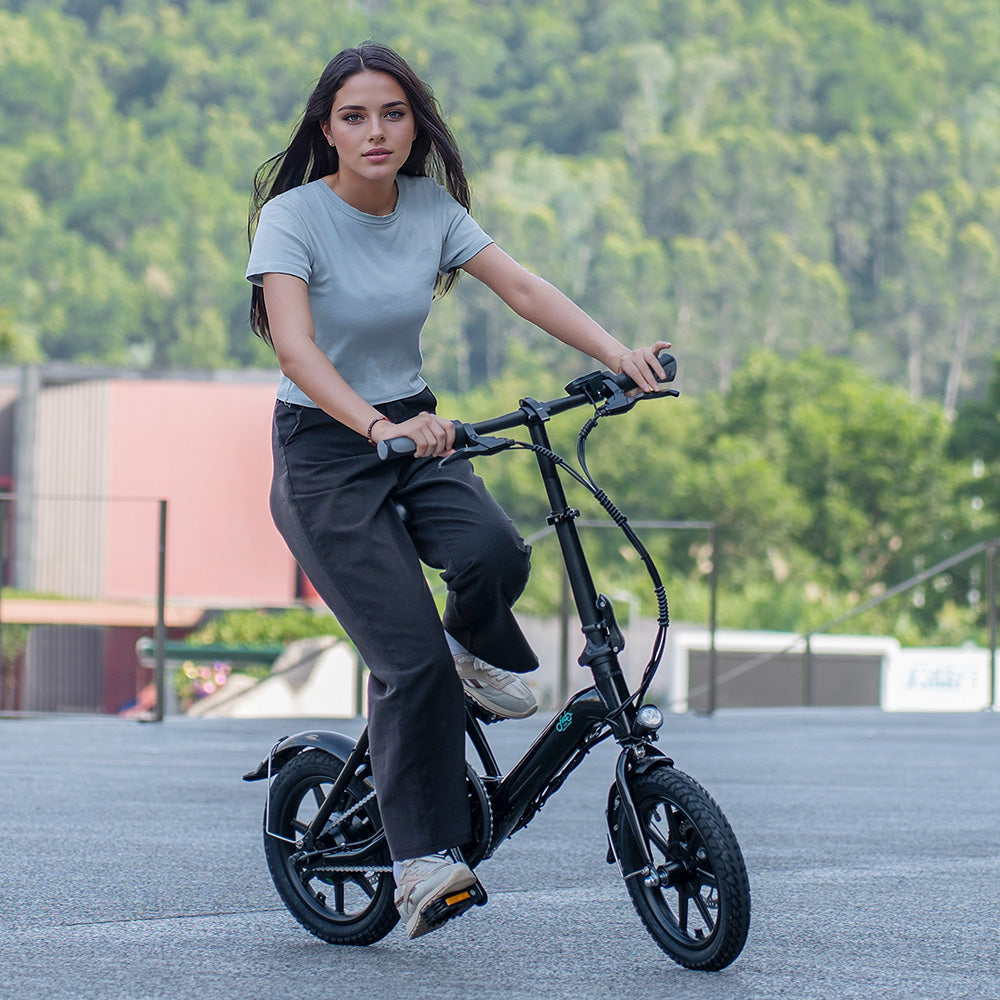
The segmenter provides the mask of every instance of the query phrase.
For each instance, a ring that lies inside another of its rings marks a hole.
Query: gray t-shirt
[[[263,206],[247,266],[247,279],[260,286],[264,273],[286,273],[302,278],[307,284],[317,343],[352,388],[372,405],[403,398],[422,391],[420,333],[431,306],[435,277],[461,266],[492,242],[464,208],[432,178],[397,175],[398,198],[395,210],[388,216],[369,216],[346,203],[321,179],[278,195]],[[285,376],[278,387],[278,399],[309,406],[316,405]]]

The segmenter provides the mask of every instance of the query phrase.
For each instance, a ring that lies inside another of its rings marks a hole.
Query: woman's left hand
[[[639,392],[657,392],[657,383],[665,379],[665,373],[658,360],[658,354],[672,346],[669,342],[658,341],[650,347],[638,348],[621,353],[617,359],[617,373],[627,374],[635,383]]]

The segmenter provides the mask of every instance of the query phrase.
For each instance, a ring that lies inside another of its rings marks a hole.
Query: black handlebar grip
[[[662,381],[661,384],[672,381],[676,378],[677,362],[674,356],[667,351],[662,351],[658,356],[658,360],[663,368],[666,376]]]
[[[377,453],[379,458],[384,461],[415,454],[416,444],[412,439],[405,437],[398,438],[385,439],[377,443]]]
[[[416,444],[412,439],[405,437],[385,439],[377,443],[377,452],[380,459],[384,461],[412,455],[416,452]],[[457,449],[464,446],[467,442],[467,433],[464,425],[460,420],[453,421],[455,428],[454,448]]]
[[[676,375],[677,363],[673,355],[666,351],[662,351],[658,356],[658,360],[663,368],[666,377],[657,383],[661,385],[673,381]],[[628,375],[622,374],[614,375],[614,381],[618,384],[621,389],[627,391],[635,387],[635,383]]]

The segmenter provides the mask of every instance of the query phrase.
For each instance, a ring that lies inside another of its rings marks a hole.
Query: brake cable
[[[508,439],[508,447],[535,452],[551,460],[592,495],[623,533],[640,558],[652,582],[657,604],[657,631],[650,657],[637,690],[607,717],[611,719],[631,703],[641,704],[647,692],[665,649],[666,633],[669,623],[669,609],[665,589],[656,566],[645,545],[628,522],[627,517],[598,485],[589,470],[586,460],[586,440],[602,417],[628,411],[624,409],[608,409],[595,405],[595,411],[578,433],[577,457],[582,470],[582,474],[554,451],[537,444]]]

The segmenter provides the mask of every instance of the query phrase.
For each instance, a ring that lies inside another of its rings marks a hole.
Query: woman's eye
[[[362,120],[362,116],[358,113],[351,112],[344,116],[344,121],[350,123],[355,123]]]
[[[398,120],[404,117],[404,112],[398,109],[394,109],[387,112],[385,117],[391,120]]]

